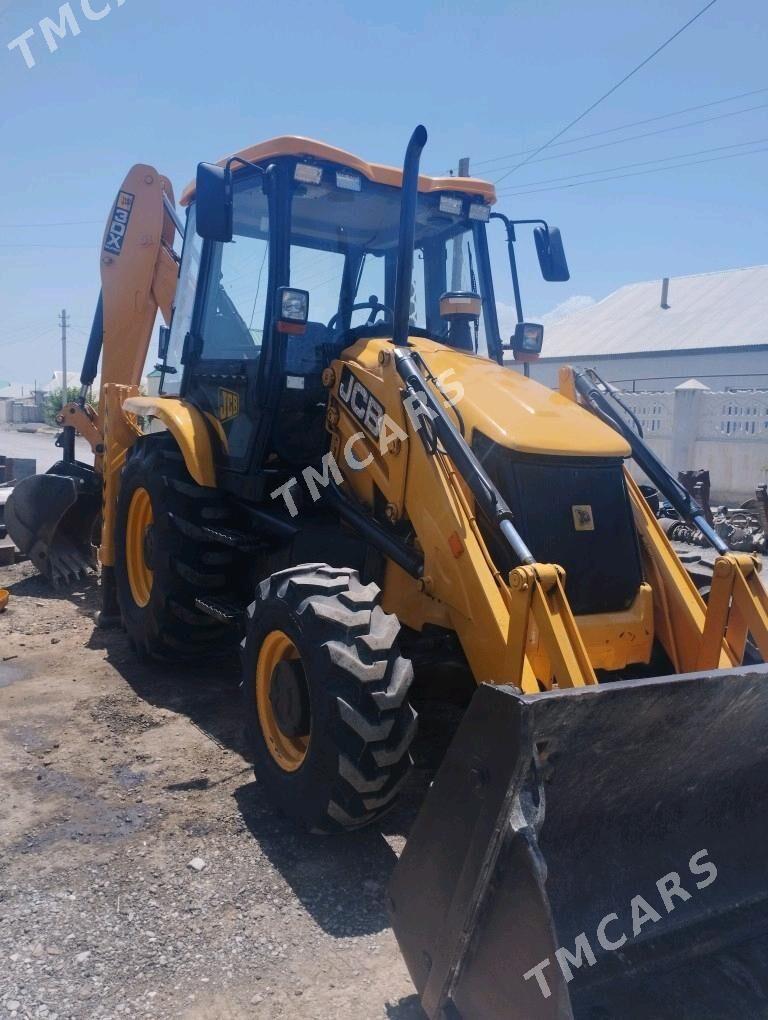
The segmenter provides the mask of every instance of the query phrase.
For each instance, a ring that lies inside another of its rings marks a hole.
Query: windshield
[[[327,325],[332,332],[353,327],[362,335],[367,328],[392,323],[400,212],[400,189],[372,182],[335,166],[313,167],[323,175],[317,183],[295,183],[291,209],[291,286],[310,291],[310,320]],[[441,298],[447,291],[476,292],[483,300],[483,312],[471,325],[471,346],[477,353],[488,354],[489,325],[487,311],[493,299],[490,279],[486,279],[485,223],[469,214],[487,216],[488,206],[459,192],[450,194],[420,194],[417,207],[415,253],[411,292],[411,325],[416,330],[443,342],[449,338],[449,321],[441,315]]]
[[[322,328],[329,342],[352,327],[362,336],[366,331],[384,333],[392,321],[400,214],[400,189],[372,182],[337,165],[299,164],[291,181],[289,273],[290,286],[309,291],[309,320],[318,335]],[[498,333],[488,261],[484,221],[490,211],[480,198],[456,192],[418,195],[414,268],[411,291],[411,323],[414,331],[447,343],[451,328],[440,299],[447,291],[478,293],[483,301],[480,315],[470,323],[466,348],[487,355],[490,341],[495,348]],[[267,229],[261,181],[251,179],[236,186],[235,233],[240,242],[238,271],[235,276],[240,292],[230,294],[254,343],[259,343],[266,281],[262,278],[258,294],[254,290],[262,253],[257,242],[266,243]]]

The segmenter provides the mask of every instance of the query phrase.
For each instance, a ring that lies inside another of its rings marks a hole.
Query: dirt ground
[[[0,617],[0,1012],[2,1018],[253,1018],[408,1020],[422,1015],[386,917],[386,884],[429,779],[428,769],[416,769],[404,797],[381,825],[357,834],[323,839],[303,835],[275,813],[263,797],[244,754],[238,712],[238,663],[235,658],[185,667],[142,666],[133,659],[123,632],[95,628],[96,583],[82,583],[57,594],[24,563],[0,569],[0,586],[11,589],[9,608]],[[206,863],[200,872],[189,866],[196,857]]]

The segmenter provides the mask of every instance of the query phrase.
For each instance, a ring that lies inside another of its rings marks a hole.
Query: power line
[[[24,337],[14,340],[4,342],[0,344],[0,347],[6,347],[21,343],[28,343],[30,344],[35,342],[46,334],[58,328],[54,326],[50,326],[45,329],[36,335],[31,337]]]
[[[684,163],[676,164],[672,166],[659,167],[652,169],[610,176],[593,180],[583,181],[551,187],[535,188],[525,191],[512,192],[511,194],[520,196],[548,191],[556,191],[569,189],[583,185],[599,183],[671,170],[745,156],[757,154],[763,152],[768,152],[768,146],[748,152],[737,153]]]
[[[524,187],[572,180],[576,178],[611,173],[615,171],[642,166],[647,166],[653,163],[669,162],[686,158],[725,150],[768,142],[768,137],[753,140],[697,150],[667,157],[635,162],[611,167],[606,167],[593,171],[589,171],[536,181],[525,182]],[[517,188],[502,189],[499,194],[516,194],[525,193],[520,191],[521,186]]]
[[[60,221],[56,222],[17,223],[5,224],[0,224],[0,229],[40,228],[69,226],[92,225],[97,225],[103,221]]]
[[[18,244],[8,243],[0,243],[1,248],[15,249],[30,248],[41,248],[64,249],[70,250],[73,249],[87,249],[92,250],[98,246],[94,244],[82,245],[50,244],[38,243],[22,243]]]
[[[19,337],[19,334],[29,334],[44,329],[46,325],[46,319],[39,319],[41,320],[23,322],[19,321],[9,323],[5,322],[3,323],[5,335],[8,336],[12,334]]]
[[[4,323],[4,326],[12,331],[14,335],[18,335],[20,333],[30,333],[43,328],[45,320],[38,320],[38,321],[22,323]]]
[[[668,133],[738,115],[738,114],[751,112],[768,107],[768,102],[745,109],[698,120],[683,124],[630,136],[610,142],[606,142],[566,152],[529,161],[529,165],[535,165],[542,162],[564,159],[571,156],[609,147],[632,141],[646,138],[664,133]],[[506,174],[496,180],[497,185],[506,176]]]
[[[603,135],[663,120],[730,102],[768,92],[768,87],[758,89],[742,93],[719,100],[693,106],[627,123],[598,131],[577,136],[568,140],[552,143],[556,146],[569,145]],[[526,149],[500,156],[474,161],[474,166],[483,166],[490,163],[501,162],[506,159],[513,159],[519,156],[534,152],[534,149]],[[486,172],[493,173],[506,168],[500,167]]]
[[[647,64],[715,4],[718,0],[709,0],[709,2],[673,34],[637,65],[627,74],[574,119],[538,148],[528,157],[513,167],[501,178],[496,183],[510,175],[520,167],[529,162],[531,158],[548,147],[580,121],[617,90]]]

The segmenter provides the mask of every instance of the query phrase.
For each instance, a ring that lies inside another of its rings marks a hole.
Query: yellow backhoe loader
[[[768,1017],[765,794],[768,787],[768,602],[754,557],[732,552],[627,421],[613,391],[593,375],[565,370],[556,393],[504,365],[505,352],[524,362],[541,350],[542,327],[523,320],[514,254],[515,221],[493,211],[494,186],[477,179],[419,175],[426,131],[416,128],[401,170],[371,163],[328,145],[295,137],[273,138],[214,164],[201,164],[177,211],[170,183],[150,166],[133,167],[115,198],[101,249],[101,292],[82,375],[83,397],[61,411],[63,458],[48,474],[19,483],[6,509],[9,533],[49,578],[59,583],[88,568],[96,544],[101,567],[102,625],[121,623],[139,656],[192,657],[242,641],[242,703],[258,780],[278,809],[313,832],[332,833],[373,822],[392,805],[407,774],[416,718],[408,699],[416,661],[418,683],[457,663],[475,691],[395,870],[390,890],[393,927],[429,1018]],[[684,518],[693,521],[719,553],[705,605],[627,467],[631,459]],[[509,343],[500,338],[487,236],[496,220],[506,231],[519,322]],[[537,220],[534,235],[543,275],[557,281],[569,275],[558,231]],[[162,311],[156,395],[139,395],[156,309]],[[74,461],[75,430],[91,442],[94,466]],[[86,400],[102,357],[98,413]]]

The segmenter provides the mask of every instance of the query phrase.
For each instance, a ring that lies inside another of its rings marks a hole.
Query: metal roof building
[[[531,366],[531,376],[550,385],[556,385],[558,367],[563,364],[594,368],[606,379],[630,390],[668,390],[694,376],[712,389],[768,388],[768,265],[625,285],[605,298],[546,326],[541,360]]]

